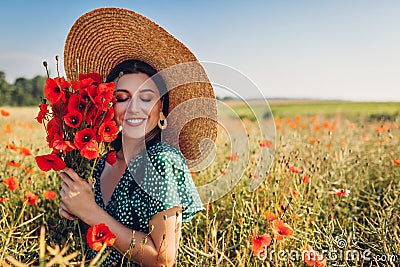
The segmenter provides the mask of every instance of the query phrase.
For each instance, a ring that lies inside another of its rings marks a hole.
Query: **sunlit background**
[[[209,61],[225,64],[238,70],[249,77],[260,89],[267,98],[290,98],[335,99],[366,101],[400,101],[400,1],[357,0],[341,1],[278,0],[274,1],[215,1],[210,0],[194,1],[175,1],[155,0],[151,1],[113,0],[80,1],[76,0],[64,1],[55,0],[49,1],[40,0],[32,1],[13,0],[0,2],[1,15],[0,20],[0,71],[5,71],[7,81],[12,84],[17,77],[31,78],[37,75],[46,75],[41,62],[46,59],[55,74],[54,55],[63,55],[63,45],[70,27],[79,16],[86,12],[99,7],[110,6],[128,8],[144,15],[156,22],[187,45],[197,56],[200,61]],[[242,97],[251,98],[256,95],[249,95],[244,87],[239,93]]]

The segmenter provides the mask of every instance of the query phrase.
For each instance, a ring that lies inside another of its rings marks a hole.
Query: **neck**
[[[123,145],[121,149],[117,152],[116,157],[117,155],[117,160],[128,162],[132,159],[136,157],[144,148],[145,150],[145,141],[142,139],[131,139],[125,138],[123,142]]]

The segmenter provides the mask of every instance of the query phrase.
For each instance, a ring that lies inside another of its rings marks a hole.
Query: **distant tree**
[[[34,98],[36,105],[42,96],[43,99],[44,95],[43,90],[45,84],[46,78],[42,76],[37,76],[32,79],[32,88],[33,90],[32,92],[33,100]]]
[[[0,70],[0,106],[10,105],[11,106],[32,106],[40,104],[41,97],[43,97],[43,90],[45,83],[46,78],[42,76],[37,76],[32,79],[28,79],[21,77],[16,79],[13,85],[8,84],[5,78],[5,73]]]
[[[10,86],[7,82],[5,73],[2,71],[0,71],[0,105],[9,105],[10,99]]]

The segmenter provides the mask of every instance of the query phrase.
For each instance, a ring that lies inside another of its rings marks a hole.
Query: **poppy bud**
[[[45,67],[48,79],[50,77],[49,74],[47,66],[47,62],[45,61],[43,61],[43,66]]]

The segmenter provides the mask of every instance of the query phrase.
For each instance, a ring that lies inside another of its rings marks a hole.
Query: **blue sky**
[[[302,0],[255,0],[246,2],[234,0],[171,1],[159,0],[148,1],[144,0],[106,0],[86,1],[2,0],[0,4],[1,15],[0,20],[0,70],[5,71],[8,82],[13,82],[16,77],[30,77],[46,74],[41,63],[46,59],[52,67],[54,55],[62,56],[64,42],[70,28],[76,19],[84,13],[98,7],[111,6],[127,8],[142,14],[159,24],[189,47],[201,61],[217,62],[235,68],[251,79],[260,89],[267,98],[281,97],[385,101],[400,101],[400,15],[400,1],[352,0],[326,0],[322,1]],[[243,89],[238,93],[244,97],[255,97]]]

